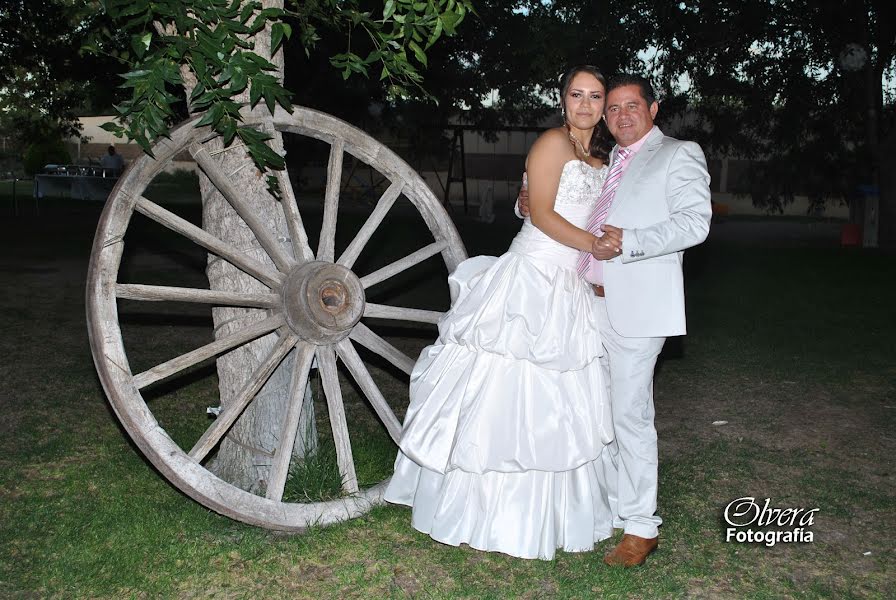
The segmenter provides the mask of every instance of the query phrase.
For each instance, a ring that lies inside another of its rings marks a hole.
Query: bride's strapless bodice
[[[607,167],[595,168],[582,161],[573,160],[566,163],[563,168],[554,207],[555,211],[573,225],[584,229],[594,206],[598,199],[607,171]],[[564,268],[575,269],[579,254],[579,250],[560,244],[536,228],[527,217],[520,231],[514,239],[508,251],[525,255],[533,259],[551,263]]]

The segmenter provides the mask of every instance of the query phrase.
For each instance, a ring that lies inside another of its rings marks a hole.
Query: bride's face
[[[574,127],[585,130],[590,129],[596,126],[603,114],[605,101],[605,88],[597,78],[586,72],[580,72],[575,75],[571,81],[564,98],[564,104],[567,122]]]

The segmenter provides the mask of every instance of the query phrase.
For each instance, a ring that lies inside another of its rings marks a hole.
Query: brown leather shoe
[[[604,557],[604,561],[607,565],[616,566],[630,567],[643,565],[648,555],[657,549],[658,543],[658,537],[649,539],[629,534],[624,534],[622,539],[618,545]]]

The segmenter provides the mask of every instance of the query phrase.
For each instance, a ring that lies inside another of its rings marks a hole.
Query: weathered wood
[[[281,501],[300,421],[302,410],[305,403],[305,391],[311,366],[315,351],[315,346],[307,342],[300,342],[297,346],[298,354],[294,364],[290,389],[290,402],[280,433],[280,443],[275,453],[267,484],[266,497],[276,501]]]
[[[349,340],[345,339],[336,344],[336,350],[340,358],[346,366],[358,385],[362,390],[395,443],[399,442],[402,428],[400,423],[370,375],[365,365]]]
[[[236,306],[260,308],[274,308],[280,304],[280,296],[276,294],[249,294],[190,288],[136,284],[116,284],[116,294],[118,298],[123,299],[142,301],[174,301],[229,306]]]
[[[398,198],[404,185],[404,181],[396,181],[389,186],[378,201],[376,206],[367,220],[344,252],[336,262],[348,268],[352,267],[368,241]]]
[[[91,347],[99,378],[121,423],[147,458],[176,487],[208,508],[247,523],[289,531],[300,531],[310,524],[332,523],[362,514],[381,501],[386,482],[358,490],[351,460],[351,447],[335,367],[320,367],[333,375],[322,378],[333,424],[338,445],[337,454],[349,496],[331,501],[300,503],[277,501],[238,488],[233,480],[220,478],[178,446],[158,423],[137,388],[140,381],[131,372],[118,321],[118,293],[175,300],[186,299],[178,292],[116,286],[125,237],[135,210],[177,232],[255,278],[280,296],[286,273],[265,264],[267,260],[251,235],[246,239],[212,235],[141,197],[146,187],[174,156],[196,143],[207,143],[213,136],[208,128],[193,129],[196,119],[172,130],[170,139],[161,140],[152,148],[156,159],[145,156],[136,159],[119,180],[100,219],[88,273],[88,325]],[[440,253],[449,273],[466,257],[462,243],[443,207],[423,180],[400,158],[377,141],[347,123],[319,112],[297,106],[292,115],[277,108],[272,129],[318,139],[343,149],[332,154],[331,167],[347,153],[358,158],[392,182],[420,213],[435,242],[445,244]],[[310,248],[304,250],[301,218],[285,173],[278,173],[284,194],[283,213],[258,213],[269,230],[291,238],[292,247],[280,246],[298,262],[310,259]],[[353,366],[351,371],[375,406],[394,439],[400,427],[347,338],[341,356]],[[395,188],[390,188],[375,208],[369,220],[339,259],[354,263],[383,217]],[[365,307],[369,317],[436,323],[442,313],[372,304]],[[328,195],[331,199],[326,239],[333,240],[337,221],[340,167],[328,169]],[[252,165],[242,158],[228,162],[225,172],[234,173],[232,180],[256,186],[245,177]],[[229,430],[216,437],[219,441],[244,425],[249,415],[234,409],[223,416],[236,418]],[[258,371],[247,370],[237,390],[259,381]],[[388,355],[406,369],[410,362],[385,349],[373,351]],[[241,152],[236,144],[214,158],[235,157]],[[359,343],[375,344],[362,327],[356,334]],[[246,289],[241,292],[261,300],[267,289]],[[254,113],[251,118],[267,130],[271,121]],[[283,305],[268,307],[272,317],[283,318]],[[188,297],[210,300],[203,290]],[[284,216],[282,229],[268,226]],[[244,411],[253,411],[257,405],[250,400]],[[217,304],[213,310],[238,310]],[[237,297],[220,297],[216,300],[236,301]],[[209,268],[217,268],[225,262],[214,261]],[[231,213],[229,202],[220,203]]]
[[[189,152],[208,178],[249,227],[259,243],[281,272],[287,272],[296,261],[285,252],[282,244],[253,211],[247,202],[243,200],[230,178],[210,155],[207,150],[202,144],[197,142],[190,145]]]
[[[342,139],[337,138],[332,143],[328,163],[323,222],[322,223],[317,256],[317,260],[333,262],[335,253],[335,237],[338,214],[339,194],[341,187],[341,182],[344,147]]]
[[[365,134],[350,124],[318,111],[303,108],[291,114],[279,110],[275,115],[275,122],[279,130],[310,137],[332,144],[334,139],[344,140],[346,152],[375,167],[391,181],[403,180],[407,183],[402,192],[414,205],[420,213],[428,229],[434,233],[437,240],[449,242],[442,254],[449,273],[454,271],[458,264],[467,258],[462,240],[454,227],[446,227],[446,214],[441,203],[426,183],[406,162],[376,140]]]
[[[283,306],[288,324],[292,330],[304,339],[310,340],[319,345],[333,343],[348,336],[352,328],[363,315],[364,293],[360,281],[355,274],[341,265],[316,260],[304,263],[292,271],[283,284]]]
[[[366,289],[418,264],[444,250],[447,245],[447,241],[439,241],[431,244],[380,269],[361,278],[362,285]]]
[[[314,260],[314,253],[310,246],[306,230],[298,208],[297,200],[287,170],[274,171],[281,191],[281,204],[286,220],[295,257],[307,261]]]
[[[189,453],[190,457],[198,462],[202,461],[217,444],[252,400],[268,378],[298,341],[298,337],[291,333],[282,336],[272,351],[252,374],[233,403],[229,405],[219,414],[214,423],[199,439]]]
[[[358,323],[351,332],[349,338],[361,344],[370,350],[384,358],[410,376],[414,366],[415,361],[403,353],[388,342],[365,326],[363,323]]]
[[[225,352],[271,332],[284,325],[285,319],[282,314],[278,314],[254,324],[232,335],[217,340],[206,345],[167,361],[134,376],[134,385],[139,389],[171,376],[207,359]]]
[[[444,314],[443,312],[391,306],[373,303],[366,303],[364,311],[364,317],[427,323],[437,324]]]
[[[342,479],[343,490],[348,493],[357,493],[359,489],[344,406],[336,365],[335,353],[332,346],[320,346],[317,351],[317,360],[325,397],[327,401],[330,422],[337,455],[337,463]]]
[[[252,258],[247,256],[231,245],[211,235],[180,217],[141,196],[137,201],[134,209],[164,226],[184,236],[208,250],[212,253],[223,258],[238,268],[272,288],[278,287],[285,275],[273,271],[263,264]]]

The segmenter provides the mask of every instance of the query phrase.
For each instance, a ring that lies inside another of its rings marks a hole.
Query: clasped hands
[[[604,235],[596,238],[592,244],[591,252],[595,259],[602,260],[608,260],[614,258],[622,254],[623,233],[623,229],[608,224],[604,224],[600,227]]]
[[[596,238],[592,244],[591,252],[595,259],[600,260],[608,260],[621,255],[622,251],[623,229],[607,224],[603,224],[600,228],[605,233],[601,236]],[[524,217],[529,216],[528,195],[528,190],[524,185],[520,190],[517,200],[520,214]]]

